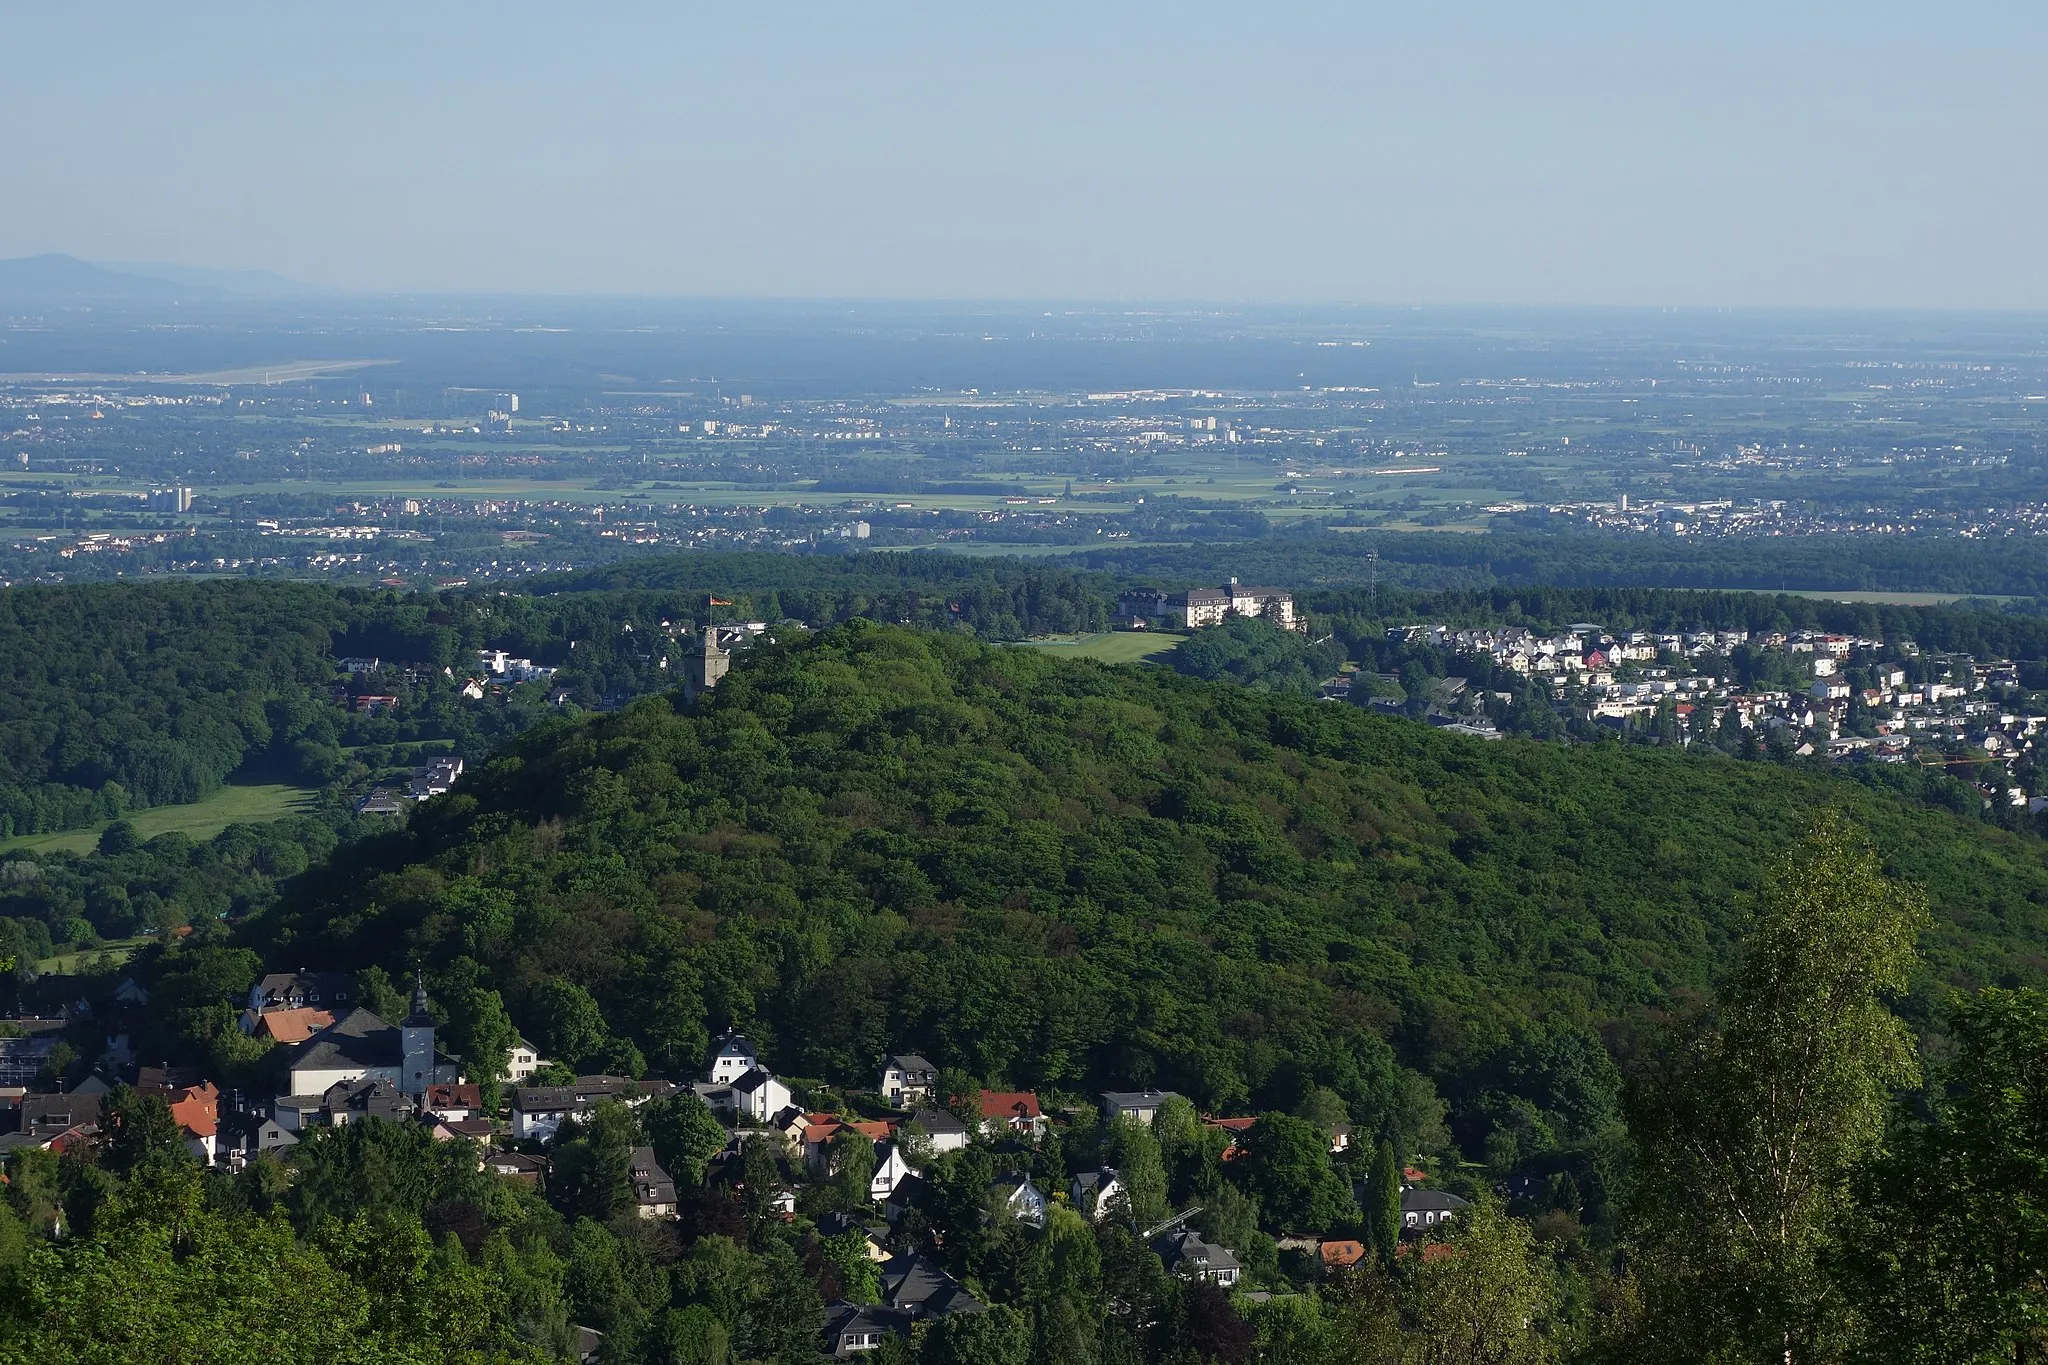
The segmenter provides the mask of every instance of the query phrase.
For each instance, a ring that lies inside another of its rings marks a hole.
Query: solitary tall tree
[[[1378,1145],[1366,1185],[1364,1216],[1370,1243],[1384,1264],[1391,1264],[1398,1250],[1402,1219],[1401,1206],[1402,1174],[1400,1163],[1391,1142],[1383,1139]]]
[[[1789,1365],[1839,1351],[1846,1321],[1822,1264],[1832,1227],[1848,1200],[1850,1174],[1879,1145],[1891,1094],[1917,1077],[1911,1034],[1886,1008],[1885,997],[1904,988],[1927,913],[1920,895],[1886,878],[1877,859],[1843,821],[1828,815],[1773,869],[1739,966],[1721,993],[1719,1019],[1673,1042],[1664,1061],[1630,1087],[1631,1130],[1638,1146],[1635,1185],[1644,1238],[1638,1259],[1646,1309],[1634,1358],[1780,1360]]]

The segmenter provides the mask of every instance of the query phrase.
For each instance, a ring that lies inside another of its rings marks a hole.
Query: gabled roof
[[[1228,1270],[1240,1268],[1240,1263],[1228,1249],[1208,1243],[1191,1229],[1183,1229],[1155,1241],[1154,1248],[1168,1266],[1185,1265],[1201,1270]]]
[[[1399,1206],[1403,1212],[1452,1211],[1468,1207],[1468,1201],[1449,1192],[1415,1189],[1403,1189]]]
[[[928,1060],[916,1054],[892,1054],[884,1059],[884,1069],[894,1069],[914,1074],[923,1073],[936,1074],[937,1068]]]
[[[643,1205],[674,1205],[678,1200],[676,1183],[659,1164],[651,1147],[634,1148],[630,1158],[630,1171],[637,1202]]]
[[[348,974],[340,972],[310,971],[268,973],[258,981],[252,997],[259,1002],[286,1003],[295,997],[316,1001],[323,1006],[346,1002],[355,995],[354,983]]]
[[[366,1008],[357,1007],[301,1044],[291,1060],[291,1070],[342,1070],[354,1068],[394,1067],[402,1063],[401,1032]]]
[[[253,1032],[257,1037],[268,1036],[281,1044],[301,1044],[318,1032],[334,1024],[336,1018],[331,1011],[308,1006],[266,1009],[257,1017]]]
[[[218,1110],[219,1092],[211,1082],[181,1091],[170,1100],[170,1114],[190,1136],[202,1138],[214,1136],[218,1129]]]
[[[1328,1267],[1343,1267],[1357,1264],[1364,1259],[1365,1249],[1362,1243],[1356,1240],[1334,1240],[1322,1242],[1319,1251],[1324,1265]]]
[[[730,1088],[736,1093],[751,1094],[761,1090],[771,1083],[777,1083],[774,1076],[762,1067],[755,1066],[731,1082]]]
[[[565,1111],[576,1108],[578,1098],[573,1088],[556,1086],[530,1087],[515,1087],[512,1094],[512,1109],[527,1113]]]
[[[1013,1119],[1036,1120],[1042,1117],[1040,1102],[1035,1092],[999,1092],[983,1090],[980,1094],[980,1107],[982,1115],[988,1119]]]
[[[910,1123],[919,1126],[932,1135],[967,1135],[968,1126],[949,1111],[933,1107],[917,1109],[911,1116]]]
[[[1132,1092],[1108,1091],[1102,1092],[1102,1098],[1108,1106],[1118,1109],[1156,1109],[1168,1099],[1178,1097],[1175,1092],[1150,1089]]]

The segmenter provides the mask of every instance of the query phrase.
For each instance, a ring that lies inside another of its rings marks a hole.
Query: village
[[[653,1142],[638,1141],[626,1155],[632,1215],[649,1223],[678,1223],[704,1203],[747,1198],[796,1230],[852,1248],[873,1267],[874,1292],[827,1303],[822,1352],[841,1357],[872,1350],[930,1320],[988,1307],[932,1254],[958,1232],[944,1185],[966,1169],[985,1172],[979,1218],[1035,1236],[1060,1217],[1122,1226],[1174,1275],[1263,1302],[1298,1276],[1311,1282],[1374,1254],[1362,1212],[1374,1199],[1371,1143],[1354,1147],[1351,1124],[1340,1116],[1201,1116],[1175,1093],[1150,1087],[1046,1102],[1035,1091],[948,1093],[946,1073],[915,1051],[879,1059],[869,1087],[782,1079],[748,1037],[731,1030],[716,1039],[697,1076],[574,1075],[518,1039],[499,1075],[478,1078],[439,1046],[437,1010],[424,983],[416,982],[396,1023],[374,1013],[357,978],[334,971],[266,973],[249,989],[235,1026],[273,1051],[276,1094],[251,1094],[189,1069],[145,1063],[147,988],[124,976],[100,1002],[74,997],[46,1018],[13,1021],[0,1047],[0,1157],[31,1150],[87,1156],[133,1119],[112,1110],[123,1098],[161,1099],[186,1155],[206,1168],[234,1175],[266,1161],[291,1178],[293,1152],[317,1130],[381,1123],[419,1129],[437,1143],[466,1143],[478,1170],[546,1194],[558,1151],[627,1114],[651,1121],[631,1131],[693,1134],[669,1159],[702,1168],[701,1183],[669,1170]],[[1175,1128],[1211,1168],[1206,1183],[1267,1145],[1308,1140],[1308,1178],[1340,1192],[1321,1227],[1236,1232],[1236,1249],[1203,1237],[1200,1202],[1166,1205],[1160,1153]],[[1434,1257],[1468,1201],[1406,1163],[1382,1207],[1399,1206],[1399,1250]],[[68,1041],[104,1039],[98,1057],[77,1056]],[[582,1328],[585,1359],[596,1359],[602,1334]]]
[[[1389,628],[1389,641],[1436,651],[1450,668],[1482,662],[1495,674],[1490,687],[1453,673],[1430,681],[1424,712],[1432,722],[1490,736],[1501,733],[1494,719],[1522,693],[1499,686],[1503,677],[1541,687],[1558,713],[1655,741],[1689,745],[1733,734],[1799,757],[1946,767],[1979,783],[1987,799],[2039,813],[2048,802],[2029,782],[2048,711],[2041,695],[2024,687],[2017,663],[1923,650],[1911,641],[1809,631],[1609,631],[1587,622],[1545,635],[1523,627],[1463,628],[1438,623]],[[1399,712],[1406,701],[1360,694],[1360,679],[1346,676],[1326,683],[1325,694]]]

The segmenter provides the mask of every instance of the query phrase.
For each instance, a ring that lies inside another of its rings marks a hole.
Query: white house
[[[731,1083],[737,1116],[765,1125],[791,1105],[792,1093],[788,1087],[764,1069],[756,1066]]]
[[[1424,1231],[1452,1221],[1458,1212],[1468,1206],[1468,1201],[1447,1192],[1405,1188],[1400,1196],[1402,1227],[1407,1230]]]
[[[1157,1239],[1152,1246],[1169,1270],[1189,1279],[1205,1279],[1224,1288],[1234,1287],[1241,1275],[1241,1265],[1235,1256],[1225,1248],[1207,1243],[1191,1229],[1182,1229]]]
[[[506,1068],[500,1078],[502,1082],[516,1085],[522,1084],[541,1066],[543,1061],[536,1049],[523,1038],[517,1038],[509,1051]]]
[[[1099,1221],[1110,1213],[1125,1192],[1118,1172],[1112,1168],[1102,1167],[1094,1171],[1080,1173],[1071,1178],[1069,1195],[1073,1207],[1089,1220]]]
[[[900,1108],[909,1108],[932,1100],[938,1077],[937,1069],[927,1060],[915,1054],[895,1054],[886,1058],[881,1069],[878,1091],[886,1101]]]
[[[876,1202],[884,1201],[907,1178],[921,1174],[908,1161],[898,1144],[892,1142],[877,1144],[875,1169],[870,1184],[870,1198]]]
[[[968,1145],[970,1135],[967,1125],[950,1112],[942,1109],[924,1108],[915,1112],[905,1128],[920,1132],[934,1154],[963,1150]]]
[[[1131,1119],[1150,1125],[1160,1108],[1167,1100],[1179,1097],[1173,1092],[1150,1089],[1136,1092],[1121,1092],[1111,1091],[1102,1093],[1103,1111],[1106,1118],[1113,1122],[1120,1119]]]
[[[1026,1175],[1013,1174],[992,1182],[988,1189],[990,1205],[998,1213],[1034,1227],[1044,1228],[1048,1214],[1048,1199]]]
[[[729,1031],[716,1043],[708,1063],[706,1077],[713,1085],[730,1085],[748,1072],[759,1067],[760,1063],[757,1051],[747,1038]]]

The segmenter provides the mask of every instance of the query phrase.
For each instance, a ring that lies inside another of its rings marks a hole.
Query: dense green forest
[[[1630,536],[1575,532],[1463,534],[1367,531],[1329,533],[1307,528],[1231,544],[1160,545],[1083,551],[1068,562],[1118,576],[1213,582],[1233,573],[1248,581],[1333,586],[1377,582],[1421,589],[1481,589],[1503,584],[1543,584],[1564,587],[1647,587],[1727,590],[1928,592],[2048,598],[2048,563],[2029,537],[1989,541],[1950,536],[1841,536],[1701,538]]]
[[[891,1239],[933,1257],[994,1307],[891,1341],[877,1360],[1042,1365],[1166,1362],[1746,1360],[1795,1331],[1794,1359],[1978,1359],[2024,1335],[2036,1115],[2014,1083],[2048,1054],[2048,1013],[2029,989],[2047,974],[2048,846],[1818,771],[1615,745],[1476,744],[1346,706],[858,621],[756,650],[694,707],[673,693],[531,728],[402,828],[372,834],[342,815],[191,841],[108,838],[91,858],[7,860],[17,929],[118,902],[138,926],[180,903],[230,914],[136,958],[151,1054],[261,1095],[283,1054],[234,1028],[235,1003],[266,964],[350,968],[372,1009],[402,1009],[394,981],[423,966],[448,1047],[488,1071],[517,1030],[565,1066],[627,1074],[695,1072],[715,1031],[738,1024],[815,1105],[868,1083],[885,1052],[921,1050],[959,1091],[1024,1085],[1073,1105],[1056,1140],[998,1142],[928,1162],[929,1196]],[[386,1361],[560,1359],[578,1323],[604,1330],[603,1360],[669,1364],[812,1360],[824,1300],[874,1293],[864,1245],[813,1220],[866,1206],[863,1167],[805,1187],[793,1222],[768,1202],[785,1175],[763,1142],[718,1160],[727,1135],[689,1093],[565,1128],[544,1191],[497,1181],[423,1127],[351,1122],[232,1176],[191,1167],[161,1100],[117,1089],[96,1147],[15,1155],[0,1203],[0,1358],[176,1358],[195,1323],[225,1358]],[[1042,1234],[984,1215],[984,1191],[1000,1171],[1029,1172],[1049,1189],[1101,1161],[1129,1173],[1138,1225],[1182,1207],[1276,1299],[1256,1305],[1171,1276],[1128,1224],[1056,1209]],[[1402,1258],[1375,1210],[1404,1158],[1477,1201],[1444,1259]],[[1762,1169],[1780,1122],[1802,1133],[1796,1196],[1755,1181],[1707,1203],[1672,1197],[1727,1169]],[[1151,1130],[1095,1122],[1089,1091],[1150,1083],[1187,1096]],[[1275,1237],[1301,1226],[1350,1233],[1384,1254],[1338,1274],[1279,1250]],[[680,1180],[678,1220],[636,1217],[626,1155],[645,1142]],[[1258,1115],[1231,1162],[1195,1112]],[[1789,1107],[1780,1080],[1814,1073],[1828,1083]],[[1337,1118],[1363,1141],[1341,1162],[1326,1150]],[[1972,1259],[1975,1230],[1993,1229],[2010,1256]]]
[[[1896,871],[1930,888],[1938,914],[1907,1012],[1927,1024],[1946,986],[2036,979],[2048,909],[2048,846],[1816,773],[1641,749],[1472,744],[1350,709],[858,623],[760,652],[691,714],[658,697],[583,724],[543,727],[512,743],[457,794],[425,806],[407,829],[345,848],[328,870],[244,931],[266,957],[402,969],[412,957],[466,977],[481,970],[522,1022],[573,1062],[633,1048],[654,1065],[688,1065],[714,1030],[736,1023],[766,1039],[794,1074],[857,1080],[887,1048],[910,1046],[987,1083],[1068,1089],[1157,1082],[1216,1110],[1292,1106],[1309,1087],[1333,1088],[1365,1123],[1399,1122],[1416,1072],[1463,1100],[1532,1019],[1589,1037],[1705,989],[1725,962],[1769,852],[1790,842],[1814,810],[1839,805],[1868,827]],[[565,988],[594,1001],[608,1031],[553,1037],[547,1019]]]
[[[795,555],[756,552],[688,555],[627,561],[579,575],[532,580],[534,592],[636,589],[709,594],[732,599],[729,611],[718,619],[793,619],[822,624],[861,617],[933,629],[966,628],[993,640],[1014,640],[1036,635],[1105,629],[1114,594],[1110,578],[1024,560],[983,560],[932,552]]]
[[[446,669],[474,671],[474,650],[495,647],[564,670],[555,684],[585,708],[674,685],[678,634],[709,618],[831,621],[859,615],[978,630],[997,638],[1102,626],[1109,599],[1074,576],[1006,566],[999,571],[940,556],[863,556],[855,560],[764,555],[710,556],[621,567],[607,576],[635,583],[635,590],[530,593],[429,595],[238,580],[0,590],[0,835],[70,828],[132,809],[202,800],[237,770],[258,770],[311,784],[347,774],[346,749],[432,739],[470,758],[537,718],[538,693],[488,707],[465,705]],[[401,698],[395,713],[353,716],[332,695],[338,659],[375,656],[393,665],[375,689]]]
[[[544,688],[522,688],[482,706],[464,703],[456,684],[480,647],[501,648],[562,670],[552,685],[575,706],[590,709],[674,686],[684,634],[708,619],[831,622],[867,617],[1004,639],[1102,627],[1119,582],[1107,575],[936,555],[805,556],[733,554],[636,561],[572,580],[537,581],[528,592],[428,594],[243,581],[0,589],[0,836],[75,827],[134,809],[204,799],[234,772],[261,773],[315,785],[361,779],[380,752],[425,741],[473,759],[545,715]],[[1559,625],[1586,618],[1612,628],[1822,628],[1913,639],[1930,648],[2019,659],[2029,686],[2048,685],[2048,623],[2022,613],[1830,603],[1790,596],[1663,589],[1493,588],[1434,592],[1324,588],[1301,595],[1317,636],[1332,632],[1351,657],[1370,663],[1388,624],[1417,620]],[[1175,666],[1192,674],[1305,691],[1336,668],[1333,649],[1304,655],[1292,640],[1257,648],[1227,632],[1182,649]],[[386,661],[374,689],[400,698],[392,713],[350,713],[335,663],[352,654]]]
[[[1191,634],[1165,658],[1174,671],[1203,680],[1226,680],[1256,688],[1306,697],[1317,696],[1320,683],[1338,671],[1348,658],[1343,645],[1332,640],[1311,641],[1300,633],[1282,630],[1254,617],[1234,620]]]

